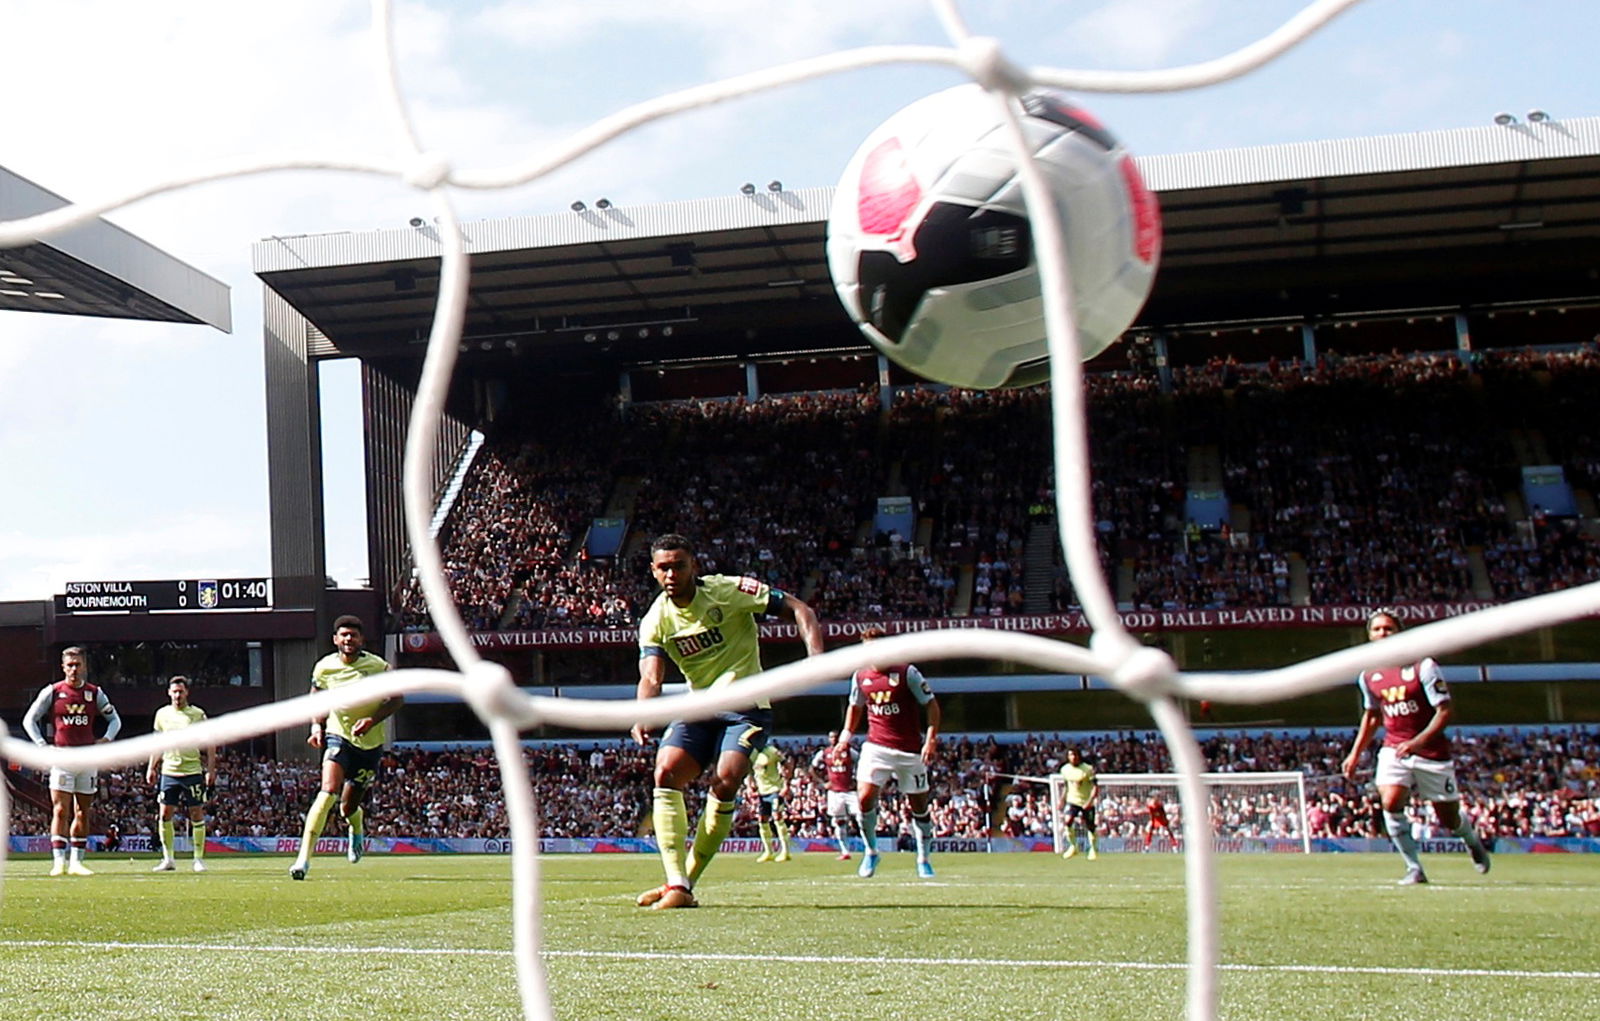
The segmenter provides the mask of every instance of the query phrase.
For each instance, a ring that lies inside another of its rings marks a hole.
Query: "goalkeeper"
[[[734,682],[762,671],[756,615],[775,615],[795,624],[809,656],[823,653],[822,638],[816,615],[807,604],[756,579],[701,573],[688,538],[666,533],[651,543],[651,572],[662,590],[640,621],[639,699],[660,695],[669,657],[696,692]],[[764,703],[748,710],[715,714],[708,719],[672,721],[663,734],[654,765],[653,823],[667,881],[639,895],[637,904],[655,909],[696,907],[693,887],[731,830],[740,790],[751,767],[751,756],[766,745],[771,729],[771,705]],[[709,767],[712,771],[705,807],[691,839],[683,790]],[[631,732],[641,746],[650,738],[649,728],[637,723]]]

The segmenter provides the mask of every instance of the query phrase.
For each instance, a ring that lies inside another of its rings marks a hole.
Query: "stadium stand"
[[[875,394],[858,390],[613,407],[543,434],[497,436],[487,445],[446,526],[445,560],[455,595],[475,630],[631,626],[652,594],[641,546],[655,533],[676,530],[696,537],[709,570],[756,574],[802,593],[826,619],[921,618],[1060,610],[1074,604],[1048,511],[1052,484],[1045,390],[965,391],[916,386],[896,390],[886,412]],[[1551,517],[1519,495],[1521,469],[1531,464],[1560,464],[1590,519],[1600,474],[1600,441],[1583,413],[1600,395],[1600,352],[1588,344],[1561,350],[1325,356],[1312,366],[1291,361],[1244,365],[1221,359],[1173,371],[1171,392],[1163,392],[1152,373],[1120,371],[1088,377],[1095,501],[1104,565],[1129,609],[1175,609],[1505,599],[1600,578],[1594,526],[1577,516]],[[1192,475],[1214,470],[1229,507],[1225,520],[1201,526],[1184,513]],[[629,540],[616,558],[590,559],[582,543],[590,522],[602,514],[627,519]],[[917,524],[913,535],[874,533],[874,501],[885,496],[910,496]],[[404,631],[429,629],[418,589],[402,592],[396,622]],[[813,484],[787,485],[798,469]]]

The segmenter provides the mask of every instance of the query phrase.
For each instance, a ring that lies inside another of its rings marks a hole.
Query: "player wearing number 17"
[[[1451,697],[1437,663],[1430,657],[1417,662],[1365,671],[1359,676],[1363,714],[1352,748],[1343,763],[1343,776],[1353,778],[1363,753],[1380,726],[1386,734],[1377,758],[1375,776],[1388,833],[1408,867],[1400,885],[1427,883],[1405,810],[1413,787],[1421,798],[1431,802],[1439,823],[1465,843],[1479,874],[1489,872],[1492,859],[1475,831],[1461,816],[1459,792],[1446,728],[1452,717]],[[1402,627],[1394,611],[1379,609],[1367,618],[1368,641],[1379,641],[1397,633]]]
[[[865,717],[868,728],[857,771],[858,791],[866,848],[857,875],[869,879],[876,871],[879,855],[875,846],[880,790],[892,779],[911,806],[916,855],[916,871],[921,878],[933,878],[934,871],[929,860],[932,826],[928,802],[929,770],[936,756],[942,714],[937,700],[920,671],[910,663],[862,668],[852,676],[846,716],[834,749],[848,751],[853,734]],[[870,627],[862,632],[863,643],[885,636],[883,628]]]

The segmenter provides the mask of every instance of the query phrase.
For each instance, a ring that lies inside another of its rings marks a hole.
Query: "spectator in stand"
[[[1365,671],[1359,679],[1364,712],[1354,741],[1341,767],[1345,777],[1352,780],[1366,748],[1380,727],[1386,735],[1377,759],[1376,778],[1388,831],[1407,867],[1401,886],[1427,883],[1405,810],[1412,790],[1431,804],[1442,826],[1465,842],[1478,873],[1489,872],[1491,857],[1473,827],[1460,817],[1460,794],[1446,729],[1453,714],[1450,696],[1436,661],[1426,657],[1419,662]],[[1367,627],[1368,641],[1380,641],[1398,633],[1402,626],[1396,611],[1381,609],[1368,616]]]

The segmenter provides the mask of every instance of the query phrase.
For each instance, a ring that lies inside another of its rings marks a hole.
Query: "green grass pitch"
[[[701,883],[699,909],[657,913],[633,907],[633,896],[660,879],[653,856],[589,855],[543,858],[546,961],[557,1015],[565,1019],[834,1018],[1176,1019],[1183,1016],[1185,925],[1182,859],[1176,855],[1106,855],[1094,862],[1018,854],[936,856],[937,880],[917,881],[909,854],[885,855],[877,878],[857,880],[851,863],[816,854],[784,864],[758,864],[748,855],[722,855]],[[13,859],[6,864],[0,927],[0,1019],[154,1018],[177,1019],[515,1018],[520,1016],[510,949],[508,858],[372,855],[357,866],[322,856],[305,883],[287,879],[288,858],[213,855],[211,872],[151,874],[151,859],[92,857],[95,877],[49,879],[45,860]],[[1600,860],[1582,855],[1498,856],[1492,874],[1477,876],[1464,855],[1428,858],[1429,886],[1399,889],[1396,855],[1249,855],[1220,858],[1223,928],[1220,1016],[1227,1019],[1491,1018],[1590,1019],[1600,1015]]]

